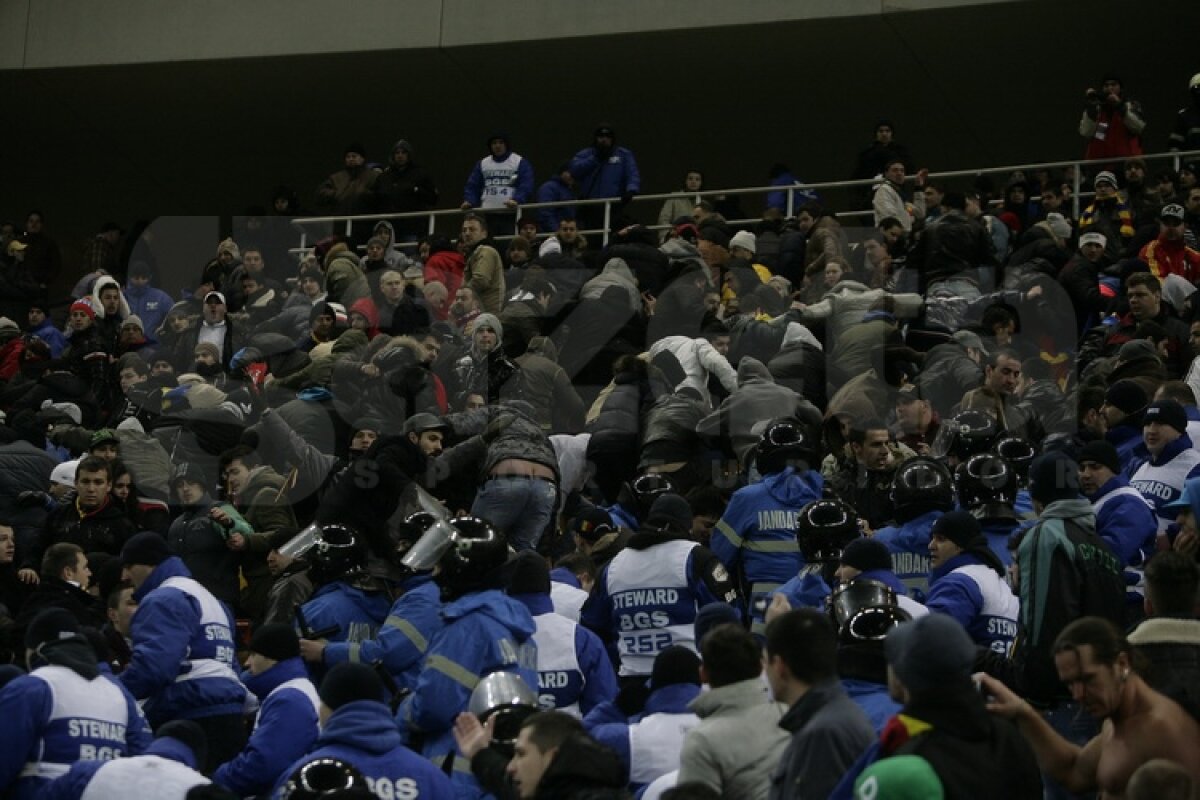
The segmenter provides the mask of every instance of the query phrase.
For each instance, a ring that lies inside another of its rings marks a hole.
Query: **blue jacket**
[[[326,639],[331,643],[346,643],[349,647],[374,638],[387,617],[391,602],[390,598],[382,592],[369,592],[337,580],[320,587],[302,607],[303,614],[311,629],[316,630],[336,626],[338,631]],[[328,658],[322,665],[309,665],[316,683],[325,674],[325,668],[335,664]]]
[[[930,511],[904,523],[898,527],[890,526],[877,531],[873,538],[884,543],[892,555],[893,571],[908,588],[909,596],[922,603],[928,590],[929,558],[929,543],[933,524],[942,515],[942,511]]]
[[[444,626],[431,640],[423,668],[413,692],[398,709],[397,718],[405,732],[424,733],[423,754],[436,762],[457,751],[452,732],[455,717],[467,708],[471,693],[481,677],[496,671],[510,671],[519,674],[531,688],[538,686],[536,647],[531,639],[536,626],[526,606],[497,590],[486,590],[468,594],[445,605],[442,610]],[[469,763],[459,757],[455,761],[455,775],[471,778]]]
[[[562,202],[576,199],[573,190],[563,182],[560,176],[557,175],[538,187],[536,195],[536,203]],[[575,218],[575,208],[571,206],[536,209],[536,215],[540,232],[556,233],[563,218]]]
[[[643,711],[628,718],[611,702],[602,705],[584,717],[584,727],[593,739],[617,753],[628,777],[632,762],[630,739],[630,727],[646,717],[655,714],[691,714],[689,704],[699,696],[701,687],[694,684],[671,684],[652,691],[647,699]]]
[[[103,761],[79,761],[65,775],[47,784],[37,796],[39,800],[81,800],[89,784],[96,774],[111,762]],[[181,741],[170,737],[159,737],[150,743],[140,757],[156,757],[175,762],[197,772],[201,767],[192,750]],[[196,776],[198,783],[208,783],[198,772]],[[152,791],[150,795],[140,795],[146,800],[153,795]],[[144,790],[148,787],[139,786],[138,789]]]
[[[506,150],[505,157],[498,159],[491,155],[480,161],[476,161],[464,188],[464,200],[477,208],[481,205],[485,181],[482,169],[483,161],[493,161],[498,164],[503,163],[516,154]],[[515,178],[513,199],[522,204],[528,202],[534,191],[534,175],[532,163],[528,158],[521,157]]]
[[[585,715],[599,704],[613,699],[617,695],[618,686],[612,663],[602,642],[595,633],[567,619],[567,623],[574,628],[574,668],[548,669],[545,660],[548,648],[538,647],[538,693],[543,702],[549,699],[551,708],[564,709],[577,704],[581,713]],[[524,605],[535,619],[547,615],[554,615],[553,604],[548,593],[512,595]]]
[[[842,679],[841,684],[851,700],[863,710],[877,733],[881,733],[888,721],[901,710],[902,705],[891,699],[886,685],[855,679]]]
[[[424,800],[453,800],[455,794],[449,779],[430,762],[406,748],[387,706],[379,702],[364,700],[349,703],[337,709],[327,721],[317,738],[315,748],[282,771],[271,793],[271,797],[280,797],[283,786],[296,769],[313,759],[325,757],[344,760],[354,765],[366,778],[373,792],[379,797],[409,797]]]
[[[130,308],[130,313],[139,317],[143,324],[145,337],[151,342],[158,343],[155,334],[173,305],[172,297],[164,291],[148,285],[138,288],[128,281],[123,292]]]
[[[570,162],[569,170],[580,188],[580,198],[589,199],[618,197],[626,193],[636,193],[640,191],[640,175],[633,152],[626,147],[614,146],[608,158],[602,161],[594,146],[589,146],[577,152]]]
[[[1008,542],[1012,534],[1020,525],[1019,520],[1005,520],[995,519],[981,523],[982,530],[988,542],[989,549],[999,558],[1005,567],[1009,566],[1012,562],[1012,556],[1008,546]]]
[[[1006,581],[981,559],[972,553],[962,552],[931,570],[930,577],[930,588],[926,603],[929,612],[946,614],[956,620],[967,632],[975,643],[1007,656],[1017,632],[1019,605]],[[980,580],[973,572],[986,576]],[[975,570],[962,569],[973,566],[979,568]]]
[[[319,726],[315,687],[309,681],[304,663],[298,656],[280,662],[259,675],[243,672],[242,681],[261,703],[254,730],[242,752],[232,760],[221,765],[213,775],[213,781],[241,796],[261,795],[269,790],[288,766],[308,752],[317,738]],[[285,688],[278,688],[289,681],[297,682]]]
[[[806,572],[795,576],[778,589],[769,595],[784,594],[793,608],[811,608],[821,611],[825,610],[826,602],[832,592],[831,588],[818,572]]]
[[[126,722],[120,729],[99,724],[95,729],[76,730],[77,721],[93,719],[102,724],[104,718],[90,717],[84,712],[72,714],[72,697],[56,696],[56,690],[40,677],[33,674],[20,677],[7,684],[0,693],[0,718],[5,721],[0,727],[0,788],[13,790],[4,797],[22,800],[35,797],[55,776],[21,776],[23,768],[32,761],[58,765],[64,772],[77,761],[94,762],[98,765],[112,759],[140,754],[149,743],[151,737],[141,713],[133,699],[123,692],[117,694],[124,703],[124,711],[105,703],[106,713],[125,718]],[[71,690],[87,693],[96,680],[109,683],[110,679],[101,673],[89,680],[68,667],[53,667],[59,673],[68,669]],[[56,699],[64,703],[64,714],[55,719]]]
[[[369,664],[380,661],[394,678],[399,689],[411,689],[415,686],[430,642],[442,627],[440,590],[429,575],[418,575],[410,578],[402,584],[403,594],[395,601],[374,638],[357,643],[330,643],[324,651],[324,664],[330,667],[346,661]]]
[[[636,531],[639,526],[639,522],[634,512],[627,509],[619,503],[615,503],[608,507],[601,506],[602,509],[608,512],[614,524],[621,527]]]
[[[1131,475],[1145,458],[1145,454],[1140,456],[1134,451],[1143,443],[1142,428],[1121,424],[1106,431],[1105,440],[1114,445],[1117,450],[1122,473],[1127,477]]]
[[[1109,544],[1124,566],[1141,564],[1154,553],[1158,522],[1152,509],[1143,497],[1126,492],[1109,497],[1112,492],[1125,488],[1131,488],[1124,476],[1116,475],[1108,481],[1093,495],[1085,495],[1096,511],[1096,522],[1097,534]]]
[[[1174,513],[1164,507],[1179,498],[1182,492],[1182,488],[1188,479],[1200,476],[1200,460],[1189,436],[1185,433],[1163,447],[1157,456],[1149,457],[1149,450],[1143,444],[1140,451],[1147,455],[1147,459],[1132,469],[1129,475],[1130,484],[1154,507],[1158,530],[1163,533],[1174,518]]]
[[[809,189],[792,190],[793,206],[791,213],[795,215],[803,203],[810,202],[819,202],[820,198],[817,192]],[[777,209],[787,214],[787,192],[783,190],[777,190],[768,193],[766,203],[767,207]],[[771,180],[769,185],[785,187],[801,183],[792,173],[785,171]]]
[[[171,578],[191,578],[190,574],[179,557],[170,557],[156,568],[132,596],[138,607],[131,621],[132,657],[119,679],[136,699],[146,701],[144,711],[153,727],[170,720],[242,713],[246,692],[234,669],[234,618],[226,606],[211,598],[224,612],[224,620],[205,621],[201,603],[180,589],[162,585]],[[193,671],[206,673],[204,677],[178,680]]]
[[[56,359],[60,357],[67,347],[68,342],[66,337],[52,322],[48,316],[37,328],[31,329],[29,333],[35,335],[49,345],[51,353],[51,358]]]
[[[804,563],[796,538],[796,524],[801,508],[822,497],[823,481],[819,473],[811,470],[799,475],[793,467],[787,467],[735,492],[711,535],[710,548],[733,575],[737,576],[747,605],[745,610],[753,609],[755,600],[767,594],[795,577]],[[762,623],[761,615],[753,614],[755,622]]]

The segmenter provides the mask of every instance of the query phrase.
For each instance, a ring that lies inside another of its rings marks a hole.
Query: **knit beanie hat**
[[[887,661],[904,686],[912,693],[944,689],[955,684],[962,684],[969,681],[975,660],[975,645],[961,625],[949,615],[932,613],[894,627],[887,634],[884,647]]]
[[[550,573],[544,557],[532,550],[526,550],[521,552],[510,561],[506,568],[509,573],[507,593],[511,595],[534,594],[549,594],[551,590],[551,584]]]
[[[693,626],[694,640],[698,646],[706,634],[718,625],[729,623],[741,624],[742,620],[738,611],[732,606],[724,602],[716,601],[701,607],[697,613]]]
[[[877,540],[867,537],[859,537],[848,543],[843,550],[841,558],[842,564],[864,572],[875,570],[892,570],[892,563],[890,554],[885,544]]]
[[[1118,409],[1127,415],[1135,414],[1145,409],[1149,399],[1141,385],[1132,379],[1124,379],[1118,381],[1108,388],[1105,394],[1105,403]]]
[[[345,147],[344,154],[356,153],[364,159],[368,156],[365,148],[360,142],[352,142]]]
[[[1055,500],[1074,499],[1079,496],[1078,467],[1077,463],[1060,450],[1044,454],[1033,461],[1029,474],[1029,489],[1031,498],[1046,506]]]
[[[673,645],[661,651],[653,662],[650,685],[652,691],[669,685],[680,684],[693,684],[699,686],[701,682],[699,672],[701,661],[694,651],[681,645]]]
[[[230,252],[235,259],[240,260],[240,250],[235,241],[231,238],[226,238],[219,243],[217,250],[217,256],[219,257],[222,252]]]
[[[1134,339],[1122,344],[1117,353],[1117,362],[1126,362],[1144,359],[1159,359],[1159,355],[1152,341],[1148,339]]]
[[[756,253],[756,235],[748,231],[739,231],[730,239],[729,248],[740,247],[745,249],[753,254]]]
[[[609,512],[601,508],[590,506],[583,509],[571,520],[569,527],[571,532],[577,534],[584,540],[593,544],[606,534],[614,532],[617,528],[614,524]]]
[[[946,513],[935,521],[931,530],[931,535],[937,535],[952,542],[960,548],[965,550],[982,540],[986,545],[986,540],[979,522],[974,515],[966,511],[959,510]]]
[[[51,607],[37,614],[26,629],[24,645],[28,650],[35,650],[40,646],[49,642],[69,639],[81,636],[81,627],[73,614],[61,607]]]
[[[1168,425],[1180,433],[1187,433],[1187,419],[1185,410],[1177,401],[1163,400],[1148,406],[1143,417],[1143,425],[1147,425],[1153,422]]]
[[[207,354],[213,358],[218,364],[221,360],[221,352],[217,345],[211,342],[200,342],[195,347],[193,351],[193,356],[196,360],[203,354]]]
[[[1121,474],[1121,467],[1118,453],[1115,447],[1109,442],[1102,440],[1090,441],[1082,447],[1079,453],[1079,463],[1092,462],[1099,464],[1107,468],[1115,474]]]
[[[171,556],[163,536],[153,531],[144,531],[135,535],[126,541],[121,551],[121,563],[126,566],[139,565],[157,566]]]
[[[913,755],[898,755],[879,760],[863,771],[855,781],[854,790],[854,800],[942,800],[945,796],[944,788],[936,772],[924,757]]]
[[[503,327],[497,316],[489,313],[481,313],[475,319],[472,330],[472,334],[482,327],[488,327],[493,331],[498,341],[503,339]]]
[[[136,327],[140,331],[144,333],[144,325],[140,317],[134,314],[131,314],[123,320],[121,324],[123,328],[130,326]]]
[[[203,383],[191,385],[187,390],[187,397],[190,407],[194,409],[212,409],[222,404],[227,398],[226,394],[211,384]]]
[[[379,702],[384,702],[384,685],[374,669],[364,664],[359,663],[343,662],[333,667],[326,675],[320,686],[319,696],[323,704],[335,711],[348,703],[365,700]]]
[[[279,623],[270,623],[261,626],[254,632],[248,650],[275,661],[283,661],[300,655],[299,642],[298,636],[290,624]]]
[[[90,318],[94,320],[96,316],[96,312],[91,303],[84,297],[73,302],[69,308],[69,312],[82,311]]]
[[[691,532],[693,521],[693,513],[690,505],[685,498],[677,494],[671,493],[665,493],[656,498],[650,509],[645,522],[646,527],[659,530],[668,529],[675,533],[686,534]]]
[[[57,465],[53,468],[50,478],[51,483],[70,487],[74,487],[75,483],[76,472],[80,459],[74,459]]]
[[[169,738],[179,741],[193,753],[197,764],[203,765],[208,759],[208,748],[207,739],[202,728],[194,720],[171,720],[160,727],[155,733],[155,739]]]
[[[1066,240],[1070,238],[1072,233],[1072,229],[1070,224],[1061,213],[1056,212],[1052,212],[1046,215],[1046,220],[1047,225],[1055,235],[1060,239]]]

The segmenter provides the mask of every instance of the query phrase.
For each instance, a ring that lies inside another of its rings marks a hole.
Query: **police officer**
[[[368,553],[365,540],[355,529],[336,523],[326,523],[319,526],[312,548],[305,554],[311,565],[308,573],[317,589],[311,599],[302,605],[296,621],[306,628],[300,631],[302,652],[315,678],[322,676],[327,668],[338,661],[355,660],[361,643],[374,637],[386,618],[391,604],[391,597],[382,588],[379,580],[368,575],[366,569]],[[308,638],[314,631],[335,631],[318,640]],[[344,645],[331,653],[328,648],[331,643]],[[328,660],[330,654],[337,660]]]
[[[955,485],[960,506],[977,519],[992,551],[1006,567],[1012,562],[1012,555],[1008,546],[1009,538],[1020,524],[1014,508],[1018,491],[1017,475],[1009,463],[998,454],[982,453],[971,456],[955,470]]]
[[[675,492],[674,484],[668,476],[660,473],[646,473],[625,484],[619,489],[617,502],[605,509],[609,514],[614,524],[630,530],[637,530],[641,521],[645,520],[655,500],[661,495]]]
[[[602,572],[582,610],[581,621],[607,641],[614,641],[620,664],[619,674],[623,683],[641,683],[650,675],[656,655],[676,643],[697,651],[693,628],[698,608],[718,600],[734,604],[739,597],[727,570],[710,550],[691,540],[692,512],[686,500],[675,494],[664,494],[655,501],[643,525]]]
[[[873,537],[887,545],[892,556],[893,570],[908,588],[910,597],[922,602],[928,590],[929,558],[928,546],[932,525],[942,514],[954,508],[953,481],[950,473],[944,465],[930,458],[919,457],[906,462],[897,469],[891,492],[896,520],[899,524],[878,530]]]
[[[976,453],[987,452],[995,442],[1000,430],[994,418],[988,413],[975,409],[967,409],[955,414],[950,420],[943,423],[931,449],[932,457],[942,461],[952,470]]]
[[[344,662],[372,664],[380,662],[391,675],[399,690],[411,689],[415,686],[430,641],[442,627],[440,590],[428,569],[414,570],[404,567],[400,560],[437,520],[431,512],[418,512],[407,517],[396,529],[397,549],[393,558],[399,574],[405,576],[394,590],[399,592],[375,637],[356,642],[341,642],[301,641],[301,648],[311,660],[320,661],[329,667]]]
[[[141,753],[151,741],[145,722],[132,699],[100,672],[96,655],[73,616],[64,609],[51,608],[35,617],[25,633],[26,660],[31,672],[6,684],[0,694],[0,786],[12,789],[8,797],[18,800],[35,797],[50,781],[63,775],[78,761],[105,761]]]
[[[803,508],[798,516],[794,535],[803,558],[803,568],[776,592],[787,600],[787,608],[807,607],[823,609],[831,591],[830,587],[845,547],[860,534],[859,519],[852,506],[841,500],[831,498],[814,501]]]
[[[139,605],[131,623],[132,655],[130,664],[119,678],[132,695],[144,704],[145,715],[153,727],[174,719],[192,719],[204,730],[208,744],[208,761],[204,768],[206,773],[238,754],[247,739],[242,714],[247,693],[234,670],[235,626],[231,612],[193,578],[179,558],[170,555],[163,537],[149,530],[129,538],[122,550],[123,578],[135,588],[133,599]]]
[[[860,537],[849,542],[842,552],[839,565],[835,573],[838,585],[846,585],[858,580],[870,580],[883,584],[897,594],[896,605],[912,619],[928,613],[927,608],[906,594],[907,588],[893,571],[891,557],[886,545],[872,538]]]
[[[1028,519],[1033,517],[1032,501],[1028,489],[1028,476],[1030,467],[1037,454],[1037,448],[1021,437],[1013,435],[1002,435],[993,445],[992,451],[1007,463],[1015,475],[1017,486],[1016,500],[1013,504],[1014,510],[1019,518]]]
[[[616,675],[604,646],[595,633],[554,612],[550,592],[550,572],[543,557],[531,551],[525,551],[517,556],[510,566],[512,571],[507,592],[510,596],[524,604],[533,617],[536,627],[533,638],[537,648],[538,688],[539,706],[544,709],[556,709],[580,717],[617,694]]]
[[[804,562],[796,540],[797,519],[802,508],[821,497],[824,484],[820,473],[808,467],[819,462],[819,450],[814,437],[792,421],[782,420],[771,423],[762,431],[757,447],[756,466],[763,479],[735,492],[712,534],[710,545],[713,552],[736,578],[741,593],[749,607],[743,610],[745,617],[752,619],[752,631],[761,634],[764,630],[762,612],[755,609],[757,602],[797,575]]]
[[[1007,657],[1017,632],[1020,604],[1008,584],[1004,566],[990,548],[977,519],[969,512],[953,511],[938,519],[932,529],[929,550],[931,558],[930,588],[925,605],[931,612],[946,614],[960,623],[976,644]]]
[[[457,756],[453,733],[454,718],[468,707],[470,696],[481,677],[495,671],[515,671],[529,686],[537,686],[537,652],[532,639],[536,626],[527,608],[501,591],[506,577],[502,568],[509,555],[503,537],[490,523],[477,517],[464,516],[434,526],[405,557],[405,564],[414,569],[437,568],[433,577],[441,591],[443,628],[432,638],[423,668],[412,693],[398,709],[397,718],[410,737],[423,739],[422,753],[440,766],[453,759],[453,781],[465,791],[477,791],[468,761]]]

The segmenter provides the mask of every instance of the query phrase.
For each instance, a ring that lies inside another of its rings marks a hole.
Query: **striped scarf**
[[[1118,198],[1115,202],[1118,212],[1120,236],[1127,239],[1133,237],[1135,232],[1132,213],[1127,203]],[[1079,222],[1079,232],[1083,232],[1097,222],[1099,210],[1096,203],[1092,203],[1082,212]]]

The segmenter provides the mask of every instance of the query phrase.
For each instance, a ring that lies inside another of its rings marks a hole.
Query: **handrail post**
[[[790,219],[794,217],[795,213],[794,208],[794,193],[789,189],[786,194],[786,209],[787,213],[786,218]]]
[[[1076,161],[1075,165],[1073,187],[1073,218],[1078,221],[1080,213],[1081,170],[1081,163]]]
[[[602,244],[607,246],[608,242],[609,231],[611,227],[611,199],[606,199],[604,203],[603,226],[604,228],[602,232]]]
[[[427,235],[431,237],[435,231],[436,219],[436,215],[431,211],[428,218]]]
[[[302,228],[302,233],[300,243],[300,248],[302,251],[306,249],[307,230]]]
[[[351,218],[347,218],[346,222],[345,231],[345,235],[347,239],[352,239],[353,222]]]

